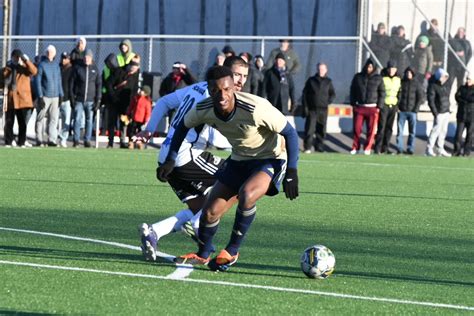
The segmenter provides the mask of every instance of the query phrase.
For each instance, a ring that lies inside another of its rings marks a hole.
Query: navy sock
[[[200,216],[200,222],[198,234],[199,242],[199,249],[197,255],[202,258],[208,258],[214,249],[212,242],[212,240],[218,228],[219,220],[215,222],[211,223],[207,223],[204,213]]]
[[[230,240],[226,248],[225,248],[229,254],[233,256],[237,254],[241,244],[242,243],[246,233],[250,227],[255,217],[256,213],[256,205],[255,205],[247,209],[239,207],[237,209],[233,229]]]

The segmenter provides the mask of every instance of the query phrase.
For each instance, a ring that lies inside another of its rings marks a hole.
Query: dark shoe
[[[73,147],[75,148],[79,146],[79,142],[78,141],[74,141],[73,143]]]
[[[48,147],[57,147],[57,144],[53,142],[48,142],[47,146],[48,144]]]
[[[128,144],[126,143],[121,142],[120,144],[120,148],[124,149],[128,149]]]
[[[405,153],[408,155],[412,155],[415,153],[411,150],[407,150]]]
[[[85,141],[84,143],[84,147],[89,148],[91,147],[91,143],[89,141]]]
[[[113,148],[113,143],[108,143],[107,148]]]

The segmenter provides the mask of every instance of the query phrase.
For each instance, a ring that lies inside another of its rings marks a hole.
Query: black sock
[[[233,229],[230,240],[226,248],[229,254],[233,256],[237,254],[241,244],[244,238],[246,233],[250,227],[255,217],[256,213],[256,205],[255,205],[247,209],[239,207],[237,209]]]

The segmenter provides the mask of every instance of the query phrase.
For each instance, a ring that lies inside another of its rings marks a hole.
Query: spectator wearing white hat
[[[45,54],[38,66],[38,70],[37,77],[35,81],[36,86],[36,90],[38,94],[37,107],[36,130],[37,146],[44,146],[45,142],[43,139],[43,129],[45,126],[45,120],[47,119],[48,140],[47,145],[53,147],[57,146],[58,129],[57,129],[59,113],[59,99],[63,97],[63,92],[61,78],[61,71],[58,63],[55,59],[56,55],[56,49],[53,45],[49,45],[46,49]]]

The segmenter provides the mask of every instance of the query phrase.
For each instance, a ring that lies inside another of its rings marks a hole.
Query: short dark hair
[[[232,78],[233,74],[229,67],[221,66],[214,66],[210,68],[209,68],[206,74],[206,81],[217,80],[228,76]]]
[[[245,62],[245,60],[238,56],[230,56],[225,59],[223,66],[227,67],[228,68],[232,68],[232,66],[236,65],[248,68],[249,66],[247,62]]]

